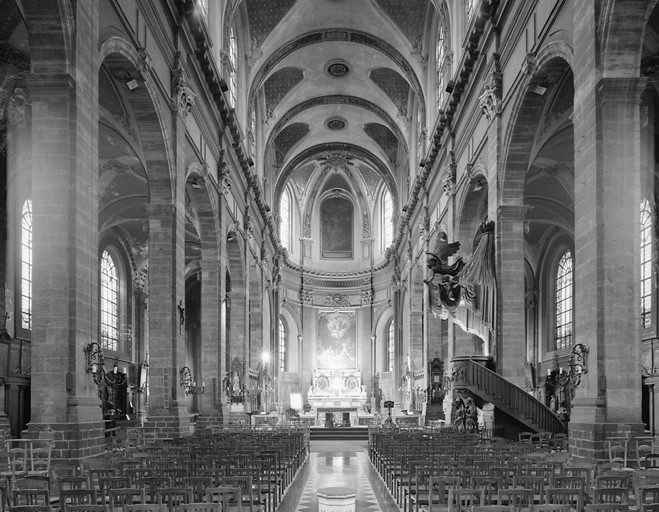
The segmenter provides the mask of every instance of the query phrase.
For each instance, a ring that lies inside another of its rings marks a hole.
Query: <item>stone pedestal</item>
[[[316,490],[319,502],[318,512],[355,512],[356,493],[357,493],[356,489],[345,487],[328,487]]]

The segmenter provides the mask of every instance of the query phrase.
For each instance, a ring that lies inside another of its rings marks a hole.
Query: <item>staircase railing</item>
[[[544,431],[555,433],[562,433],[566,431],[565,425],[554,412],[537,399],[503,377],[472,360],[468,360],[460,363],[468,363],[463,367],[466,371],[464,376],[459,374],[463,372],[458,371],[456,376],[458,381],[463,376],[465,384],[474,386],[493,398],[493,402],[496,407],[498,401],[506,405],[512,412],[525,417]]]

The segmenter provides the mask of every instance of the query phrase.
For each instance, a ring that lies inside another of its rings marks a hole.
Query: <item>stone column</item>
[[[76,78],[68,74],[25,74],[32,101],[32,147],[33,254],[32,343],[31,420],[27,437],[48,437],[56,440],[53,456],[57,458],[74,458],[98,454],[104,447],[104,428],[96,385],[87,373],[83,347],[89,342],[98,340],[98,208],[95,191],[97,186],[97,73],[80,73]]]
[[[179,381],[179,368],[185,364],[185,340],[180,318],[179,306],[184,307],[184,248],[183,211],[172,204],[148,204],[147,209],[149,216],[149,334],[152,341],[150,345],[150,391],[148,428],[155,429],[159,437],[178,437],[189,433],[189,420],[187,407]]]
[[[527,207],[515,205],[500,205],[497,212],[496,247],[496,261],[498,288],[498,311],[495,356],[497,372],[516,385],[525,388],[526,341],[525,322],[525,299],[524,270],[525,266],[524,251],[524,219]]]
[[[223,268],[218,260],[202,260],[200,264],[201,272],[201,372],[197,378],[205,387],[204,393],[197,396],[200,415],[198,422],[199,427],[222,424],[222,417],[220,403],[220,398],[222,381],[225,372],[221,363],[220,350],[220,278]]]
[[[641,411],[640,332],[639,318],[640,302],[640,187],[641,183],[640,136],[640,94],[647,85],[646,79],[603,78],[596,84],[587,81],[581,82],[576,71],[575,81],[575,141],[575,343],[584,343],[589,349],[588,370],[576,392],[570,425],[570,449],[573,455],[589,459],[603,459],[607,457],[607,437],[642,433]]]

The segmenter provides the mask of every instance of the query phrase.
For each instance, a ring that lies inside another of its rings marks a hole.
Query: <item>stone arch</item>
[[[649,17],[657,4],[657,0],[606,0],[600,5],[599,18],[600,28],[599,32],[600,46],[601,51],[600,60],[602,68],[602,77],[639,77],[643,43]]]
[[[208,171],[205,166],[197,162],[194,162],[188,166],[186,173],[186,181],[187,185],[186,189],[196,211],[199,224],[199,234],[202,244],[202,260],[209,261],[219,261],[220,253],[219,235],[220,231],[218,209],[216,196],[213,192],[213,188],[209,183]]]
[[[479,223],[487,217],[488,207],[488,191],[487,172],[481,164],[476,164],[473,169],[471,174],[471,178],[463,189],[459,198],[457,211],[459,212],[456,218],[459,219],[458,229],[455,238],[461,242],[461,252],[465,254],[471,253],[472,249],[472,241]]]
[[[161,102],[157,86],[149,72],[148,56],[142,55],[126,40],[117,36],[111,36],[99,46],[99,65],[105,63],[111,68],[123,72],[139,73],[145,87],[139,87],[130,93],[130,97],[125,97],[133,111],[142,114],[135,117],[146,159],[146,167],[149,178],[150,202],[171,203],[175,195],[176,169],[173,146],[168,127],[171,114]]]
[[[533,86],[548,83],[552,85],[562,77],[566,71],[571,70],[572,51],[566,43],[558,41],[550,43],[544,47],[535,55],[527,56],[526,69],[530,71],[524,78],[518,95],[515,101],[503,145],[501,167],[503,171],[499,180],[500,204],[511,205],[523,205],[525,180],[535,135],[535,131],[529,129],[529,123],[537,124],[541,116],[549,95],[540,95],[529,89]]]

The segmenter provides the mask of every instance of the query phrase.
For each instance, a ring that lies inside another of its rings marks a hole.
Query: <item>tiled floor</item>
[[[379,476],[370,463],[365,442],[355,441],[313,441],[311,445],[311,455],[288,490],[277,510],[279,512],[316,512],[318,508],[317,488],[335,486],[356,488],[357,494],[355,512],[398,512],[399,510]]]

